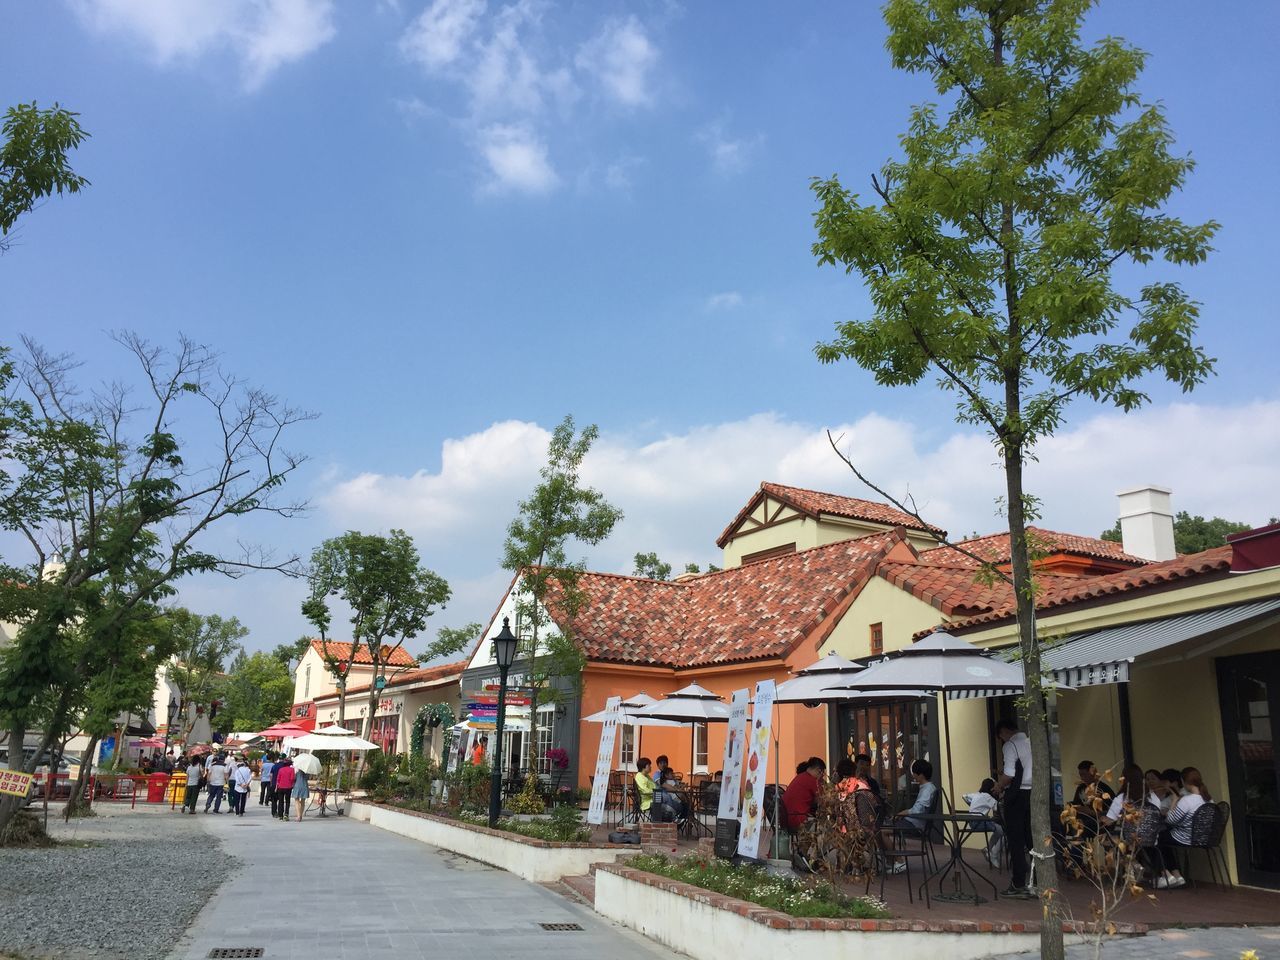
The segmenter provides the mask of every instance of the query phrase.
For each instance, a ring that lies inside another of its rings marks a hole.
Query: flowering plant
[[[552,748],[545,752],[544,758],[549,761],[552,767],[559,770],[563,770],[568,768],[570,760],[568,752],[564,749],[560,748]]]

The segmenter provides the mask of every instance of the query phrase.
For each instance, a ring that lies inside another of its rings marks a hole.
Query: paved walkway
[[[199,813],[193,820],[223,843],[223,849],[241,862],[171,956],[176,960],[202,960],[218,947],[265,947],[264,959],[305,957],[311,960],[388,960],[392,958],[497,956],[567,960],[670,960],[671,954],[653,946],[629,930],[610,923],[579,904],[505,872],[341,817],[284,823],[272,820],[254,799],[243,818]],[[546,931],[541,923],[579,924],[581,932]]]
[[[1256,950],[1258,960],[1278,960],[1280,956],[1280,927],[1238,928],[1237,927],[1154,931],[1144,937],[1114,939],[1106,941],[1103,951],[1104,960],[1183,960],[1239,960],[1245,951]],[[1092,957],[1092,946],[1078,943],[1073,944],[1068,939],[1067,960],[1084,960]],[[1000,960],[1027,960],[1039,954],[1024,953],[1005,957]]]

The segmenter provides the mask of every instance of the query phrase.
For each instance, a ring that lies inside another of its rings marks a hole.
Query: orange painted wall
[[[583,674],[582,717],[604,709],[609,696],[627,698],[641,692],[657,698],[695,682],[729,700],[734,690],[746,687],[753,695],[756,682],[767,679],[780,683],[818,658],[814,642],[803,643],[786,660],[678,670],[662,667],[649,668],[630,665],[590,663]],[[827,708],[788,704],[775,706],[774,731],[779,740],[777,775],[784,785],[792,779],[797,763],[813,754],[828,759]],[[668,728],[647,727],[638,729],[640,753],[652,759],[661,754],[668,755],[673,769],[687,774],[692,765],[692,727]],[[579,786],[590,787],[602,725],[583,721],[580,733]],[[727,724],[717,723],[708,726],[708,768],[711,773],[721,768]],[[774,780],[772,759],[769,780]]]

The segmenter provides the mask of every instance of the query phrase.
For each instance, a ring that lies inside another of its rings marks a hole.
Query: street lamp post
[[[508,672],[515,658],[518,639],[510,630],[508,618],[504,617],[501,631],[492,640],[494,654],[499,670],[499,685],[495,735],[496,741],[493,760],[488,824],[492,828],[496,827],[501,810],[503,756],[502,752]]]
[[[168,706],[164,751],[167,757],[171,734],[171,731],[179,710],[179,704],[175,698],[171,696]]]

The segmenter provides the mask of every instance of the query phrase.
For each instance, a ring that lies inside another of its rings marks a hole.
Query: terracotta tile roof
[[[318,639],[313,639],[310,646],[323,658],[327,649],[329,656],[341,661],[350,660],[352,644],[347,642],[328,641],[327,645]],[[384,654],[384,663],[389,666],[411,666],[417,663],[416,658],[402,647],[396,647],[388,654]],[[353,662],[358,665],[372,665],[372,659],[367,648],[362,644],[357,650]]]
[[[949,616],[967,616],[1009,607],[1012,603],[1012,587],[1001,579],[988,585],[977,581],[977,566],[943,566],[936,564],[884,562],[880,564],[877,573],[892,584],[933,606]],[[1054,589],[1081,581],[1078,577],[1037,574],[1037,580],[1042,590]]]
[[[1145,559],[1124,553],[1121,543],[1089,537],[1057,532],[1029,525],[1028,531],[1034,538],[1033,543],[1038,550],[1075,554],[1137,565],[1148,563]],[[988,562],[998,564],[1010,560],[1010,534],[1003,532],[957,542],[958,545]],[[920,558],[922,563],[937,563],[953,566],[979,567],[978,561],[951,547],[943,546],[923,551]]]
[[[1232,547],[1224,546],[1162,562],[1149,563],[1135,569],[1086,578],[1053,578],[1067,582],[1049,586],[1037,599],[1037,610],[1045,611],[1081,602],[1109,598],[1163,586],[1183,580],[1204,576],[1227,573],[1231,567]],[[948,624],[949,632],[1012,619],[1014,615],[1014,605],[1011,593],[1005,602],[986,612],[973,615]]]
[[[755,509],[766,494],[785,503],[808,516],[817,519],[821,514],[826,514],[945,535],[941,528],[922,523],[914,517],[886,504],[763,481],[759,489],[715,541],[722,549],[741,524]]]
[[[449,679],[455,677],[460,677],[467,665],[467,661],[459,661],[400,673],[388,678],[385,690],[416,684]],[[369,691],[373,684],[363,684],[359,686],[349,687],[347,691],[348,695]],[[336,694],[324,699],[336,699]]]
[[[852,592],[861,588],[880,562],[905,536],[897,530],[858,539],[845,541],[677,582],[668,582],[601,573],[583,573],[578,581],[588,600],[573,627],[584,652],[591,660],[689,667],[783,657],[821,625]],[[554,595],[548,604],[558,621]]]

